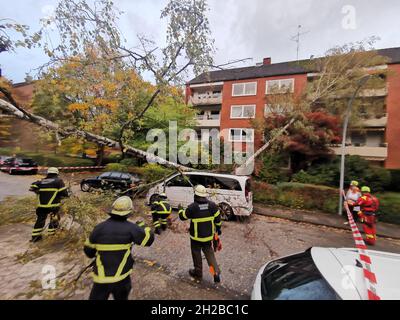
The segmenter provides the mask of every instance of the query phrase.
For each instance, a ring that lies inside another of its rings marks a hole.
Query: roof
[[[305,70],[304,63],[310,61],[310,59],[306,60],[285,62],[267,65],[254,66],[206,72],[191,80],[188,84],[198,84],[215,82],[261,78],[275,76],[286,75],[305,74],[311,70]],[[400,46],[395,48],[390,48],[377,50],[378,54],[389,58],[389,64],[400,63]]]

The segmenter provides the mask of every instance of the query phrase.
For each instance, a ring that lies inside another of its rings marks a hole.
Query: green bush
[[[62,167],[77,166],[75,167],[82,166],[93,166],[94,164],[91,159],[86,159],[70,157],[61,155],[53,154],[40,153],[28,152],[22,152],[15,154],[19,157],[31,158],[39,164],[39,166],[49,166]]]
[[[138,166],[138,162],[137,159],[132,158],[129,158],[122,160],[118,163],[120,163],[129,167],[134,167]]]
[[[313,210],[328,213],[336,214],[338,211],[338,193],[337,189],[324,186],[295,183],[283,183],[276,185],[269,185],[265,183],[257,181],[253,183],[254,201],[270,205],[277,205],[297,209]],[[389,192],[379,193],[376,195],[380,201],[380,221],[397,224],[400,224],[400,193]]]
[[[125,172],[129,172],[128,167],[125,165],[118,163],[111,163],[107,164],[104,170],[105,171],[112,171]]]
[[[142,167],[140,167],[130,168],[130,172],[135,173],[142,177],[145,181],[149,182],[153,182],[161,179],[173,173],[175,171],[174,170],[166,168],[157,164],[147,164]]]
[[[391,183],[389,189],[389,190],[394,191],[400,191],[400,169],[392,169],[394,170],[389,170],[391,174]]]
[[[261,166],[258,171],[256,175],[258,179],[264,182],[271,184],[276,184],[282,182],[288,181],[288,175],[282,167],[284,166],[283,161],[283,157],[279,155],[273,154],[265,154],[262,158]]]

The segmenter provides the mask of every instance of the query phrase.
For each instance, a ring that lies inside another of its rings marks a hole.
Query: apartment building
[[[272,63],[270,58],[265,58],[262,63],[249,67],[221,70],[205,73],[188,82],[186,88],[187,103],[198,110],[197,121],[197,128],[200,136],[203,129],[217,128],[223,132],[224,139],[235,144],[240,144],[244,150],[247,142],[254,142],[256,148],[262,145],[263,137],[256,134],[253,125],[253,119],[261,119],[269,116],[271,107],[268,103],[269,97],[281,92],[296,94],[300,94],[307,84],[315,75],[294,62]],[[382,106],[382,113],[375,118],[365,120],[360,128],[352,128],[348,134],[346,152],[350,155],[359,155],[376,164],[392,169],[400,168],[400,48],[379,49],[377,53],[389,59],[387,65],[378,67],[388,71],[386,76],[382,78],[382,84],[378,89],[370,90],[366,87],[362,92],[363,99],[373,100]],[[333,151],[339,155],[340,146],[333,146]]]

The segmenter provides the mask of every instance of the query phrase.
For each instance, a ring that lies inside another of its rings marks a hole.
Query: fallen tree
[[[72,127],[62,127],[59,125],[42,117],[36,115],[27,111],[18,104],[6,90],[0,90],[8,100],[0,99],[0,109],[5,113],[18,119],[30,122],[47,130],[57,133],[62,139],[72,135],[95,143],[113,148],[119,148],[120,144],[116,141],[105,137]],[[125,151],[128,154],[144,159],[152,163],[157,163],[164,166],[185,171],[194,170],[188,167],[180,165],[139,149],[132,147],[128,145],[124,145]]]

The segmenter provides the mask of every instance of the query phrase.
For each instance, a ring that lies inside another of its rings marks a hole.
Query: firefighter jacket
[[[379,200],[375,197],[370,194],[367,193],[360,197],[357,202],[356,205],[361,207],[361,210],[366,214],[371,213],[369,214],[375,213],[378,211],[379,207]]]
[[[38,208],[55,208],[60,207],[61,203],[60,202],[63,197],[68,197],[68,192],[62,179],[58,177],[45,177],[47,178],[34,182],[31,186],[29,190],[35,192],[38,196]]]
[[[123,280],[131,274],[134,261],[131,252],[133,244],[143,246],[150,246],[154,240],[154,236],[149,227],[143,227],[128,221],[124,218],[111,216],[112,217],[96,226],[84,245],[84,252],[90,258],[96,257],[92,275],[94,282],[103,284],[110,283],[115,283]]]
[[[168,201],[166,200],[160,200],[152,203],[151,207],[151,211],[152,213],[156,213],[162,215],[167,215],[171,214],[172,210],[172,209]]]
[[[201,242],[205,242],[212,241],[216,231],[220,233],[222,222],[221,223],[220,211],[217,205],[213,202],[206,199],[199,198],[186,209],[181,209],[179,212],[179,218],[184,221],[190,219],[190,227],[189,231],[191,239],[197,241]]]

